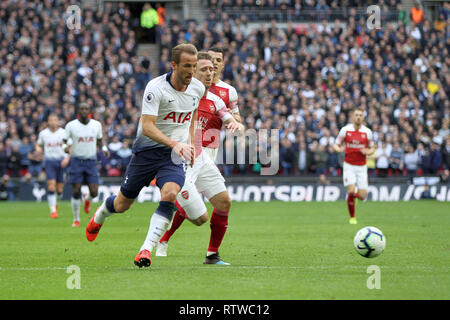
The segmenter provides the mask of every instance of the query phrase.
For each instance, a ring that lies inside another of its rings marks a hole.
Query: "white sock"
[[[149,250],[151,253],[153,249],[157,244],[165,232],[170,221],[166,218],[158,214],[154,213],[151,218],[150,223],[149,229],[145,240],[140,250],[140,251],[145,250]]]
[[[106,199],[101,205],[100,207],[96,212],[94,216],[94,222],[98,224],[103,224],[107,217],[111,216],[114,213],[109,212],[106,206]]]
[[[56,193],[52,193],[54,194],[47,194],[48,203],[50,210],[51,214],[52,213],[56,211],[56,207],[57,197]]]
[[[71,199],[71,203],[72,207],[74,221],[80,221],[80,211],[81,199],[76,199],[72,197]]]
[[[218,252],[213,252],[207,251],[207,256],[213,255],[214,254]]]

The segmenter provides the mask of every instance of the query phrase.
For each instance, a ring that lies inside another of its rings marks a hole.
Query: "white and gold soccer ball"
[[[386,239],[382,231],[375,227],[368,226],[359,230],[356,234],[354,238],[354,246],[356,251],[362,256],[368,258],[373,258],[378,256],[384,251],[386,244]]]

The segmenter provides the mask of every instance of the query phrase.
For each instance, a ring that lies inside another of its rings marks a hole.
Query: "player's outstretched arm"
[[[241,117],[239,112],[235,113],[232,113],[233,118],[239,123],[242,123]]]
[[[198,109],[195,109],[193,113],[192,119],[190,125],[190,142],[193,146],[195,142],[195,135],[196,123],[198,119]]]
[[[141,115],[142,129],[142,133],[157,143],[165,145],[171,148],[182,158],[187,161],[192,161],[193,156],[195,153],[194,145],[178,142],[168,137],[157,128],[156,125],[157,116],[149,115]]]
[[[240,123],[233,117],[231,117],[224,122],[226,128],[232,133],[236,132],[236,131],[241,134],[243,134],[245,130],[245,126]]]

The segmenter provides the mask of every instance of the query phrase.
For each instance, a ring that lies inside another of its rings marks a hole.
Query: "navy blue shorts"
[[[45,169],[47,182],[49,180],[56,180],[57,183],[63,183],[64,181],[64,168],[61,167],[61,163],[62,159],[60,160],[45,160]]]
[[[93,183],[94,184],[99,184],[99,174],[97,166],[97,160],[85,159],[87,160],[76,158],[71,158],[70,161],[69,173],[69,177],[68,182],[72,184],[76,183],[89,184]]]
[[[165,183],[170,182],[177,183],[182,189],[185,179],[185,171],[182,163],[177,164],[172,161],[171,154],[172,150],[169,148],[156,148],[152,149],[133,153],[125,174],[125,177],[122,181],[120,190],[124,196],[130,199],[135,199],[139,194],[143,187],[148,186],[155,177],[156,179],[156,184],[161,189]]]

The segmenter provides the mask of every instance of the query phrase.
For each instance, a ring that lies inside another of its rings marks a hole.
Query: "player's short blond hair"
[[[198,52],[195,46],[191,44],[180,44],[172,48],[172,60],[175,64],[179,64],[182,53],[187,53],[191,55],[196,55],[199,53]]]

